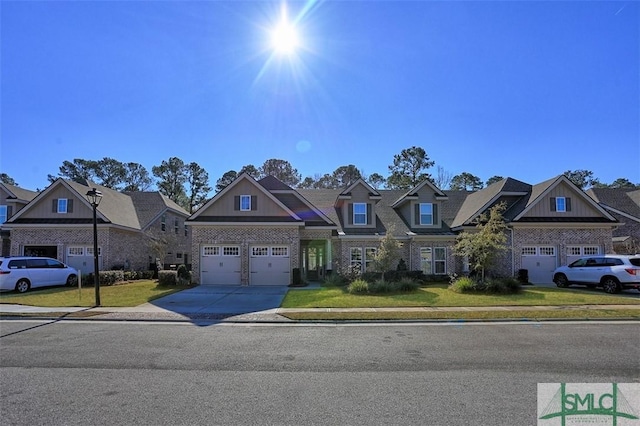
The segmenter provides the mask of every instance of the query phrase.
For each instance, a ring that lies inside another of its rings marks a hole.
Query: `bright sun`
[[[291,54],[295,51],[299,44],[299,40],[295,28],[289,23],[284,20],[271,32],[271,42],[273,49],[279,53],[287,55]]]

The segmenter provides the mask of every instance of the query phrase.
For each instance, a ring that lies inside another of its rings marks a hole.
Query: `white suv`
[[[15,290],[23,294],[31,288],[59,285],[75,285],[78,274],[77,270],[54,259],[42,257],[21,257],[0,257],[0,291],[9,290]]]
[[[589,287],[603,287],[604,291],[608,293],[617,293],[624,289],[635,289],[640,290],[640,255],[628,256],[630,255],[604,255],[584,257],[579,259],[566,266],[559,267],[554,271],[553,280],[558,287],[567,287],[572,284],[576,284],[585,285]]]

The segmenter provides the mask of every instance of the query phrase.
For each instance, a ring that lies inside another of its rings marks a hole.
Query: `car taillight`
[[[640,269],[626,268],[628,269],[625,269],[626,272],[632,275],[640,275]]]

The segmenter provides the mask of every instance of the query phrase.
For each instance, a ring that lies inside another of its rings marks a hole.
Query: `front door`
[[[304,267],[306,275],[306,279],[310,281],[316,281],[320,279],[324,276],[324,269],[323,269],[325,253],[324,242],[320,243],[313,243],[307,246],[304,250]]]

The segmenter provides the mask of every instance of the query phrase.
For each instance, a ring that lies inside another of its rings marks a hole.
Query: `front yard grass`
[[[288,292],[281,306],[285,308],[371,308],[394,307],[449,307],[516,306],[527,306],[592,305],[640,305],[640,299],[590,292],[574,289],[562,289],[525,286],[520,293],[508,295],[476,294],[459,294],[447,289],[448,284],[442,283],[419,288],[416,292],[373,295],[353,295],[346,292],[346,287],[323,287],[319,289],[296,289]]]
[[[92,286],[83,288],[80,292],[77,288],[63,287],[52,287],[54,288],[35,289],[22,294],[16,293],[0,293],[0,303],[17,304],[32,306],[53,307],[91,307],[95,305],[95,290]],[[100,292],[101,306],[106,307],[130,307],[139,305],[150,301],[182,290],[187,287],[159,287],[156,280],[142,280],[110,286],[100,286]]]

